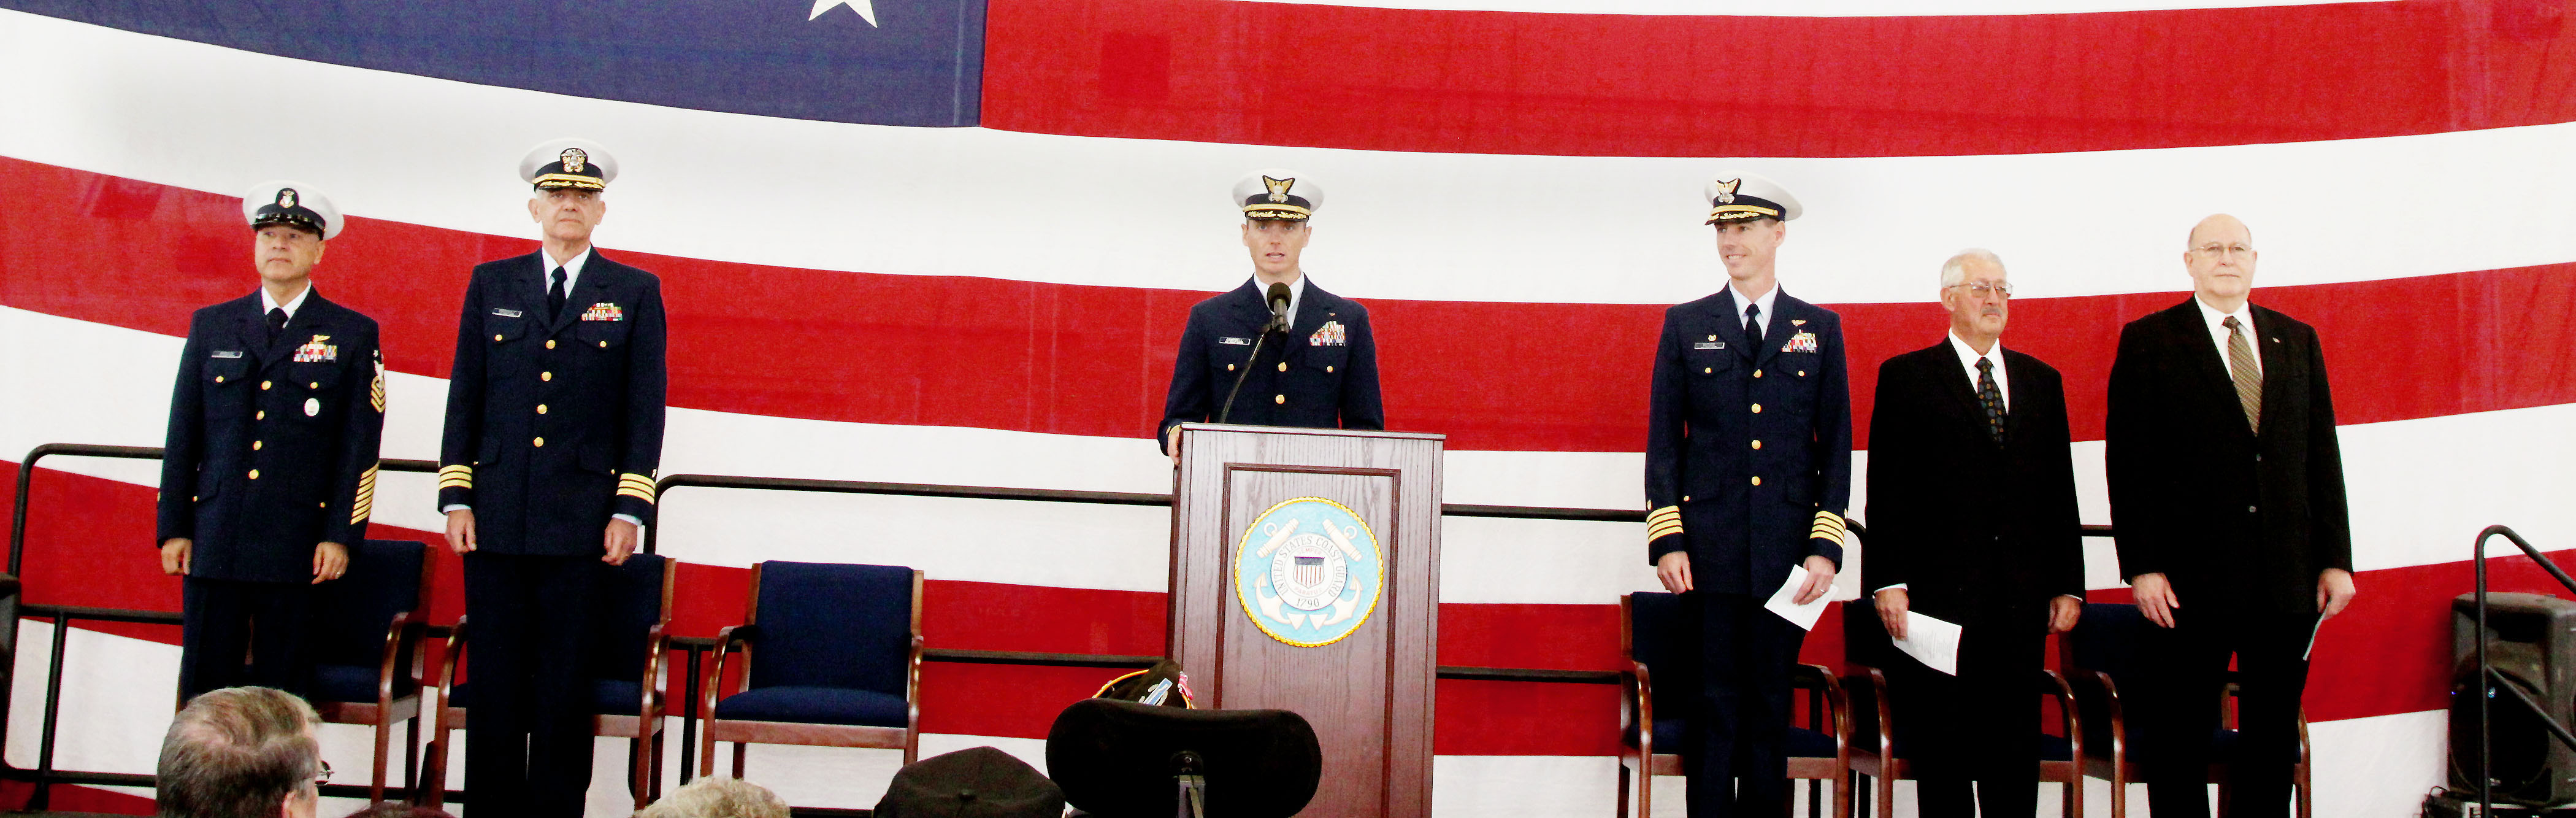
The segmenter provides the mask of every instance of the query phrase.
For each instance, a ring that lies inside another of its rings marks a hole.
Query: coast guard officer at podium
[[[376,321],[317,294],[310,277],[343,221],[329,200],[300,182],[272,182],[252,188],[242,206],[252,232],[259,291],[196,311],[184,346],[168,426],[158,502],[157,540],[165,573],[184,576],[181,701],[210,690],[241,685],[268,686],[301,694],[309,689],[311,586],[340,576],[347,564],[347,545],[363,538],[370,515],[385,403]]]
[[[595,143],[569,139],[541,144],[521,161],[520,176],[535,188],[526,207],[544,236],[540,252],[481,264],[472,271],[460,323],[440,460],[439,499],[451,548],[463,555],[475,700],[469,709],[465,780],[476,801],[521,815],[580,816],[592,768],[591,696],[580,674],[596,589],[609,564],[622,564],[638,545],[639,526],[650,523],[665,414],[665,323],[659,281],[654,275],[606,258],[590,242],[607,209],[603,189],[617,176],[617,161]]]
[[[1788,808],[1785,739],[1791,715],[1790,678],[1805,631],[1762,607],[1798,565],[1810,572],[1795,601],[1807,603],[1826,595],[1840,563],[1850,477],[1852,441],[1843,338],[1836,314],[1784,294],[1776,281],[1775,256],[1801,206],[1782,186],[1758,175],[1728,172],[1706,187],[1707,215],[1729,282],[1722,292],[1668,309],[1654,360],[1645,468],[1650,559],[1662,584],[1698,611],[1702,683],[1684,743],[1690,816],[1779,815]]]
[[[1373,337],[1365,307],[1325,291],[1304,276],[1298,260],[1312,233],[1311,219],[1324,199],[1319,183],[1289,170],[1267,169],[1247,175],[1234,186],[1230,199],[1243,212],[1242,239],[1251,256],[1254,276],[1242,286],[1194,305],[1181,341],[1157,436],[1166,453],[1178,458],[1177,424],[1197,421],[1276,426],[1380,430],[1384,428]]]

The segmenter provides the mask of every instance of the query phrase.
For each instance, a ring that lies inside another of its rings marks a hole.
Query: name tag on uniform
[[[1814,334],[1809,332],[1799,332],[1792,336],[1782,348],[1781,352],[1798,352],[1813,353],[1818,352],[1818,343]]]
[[[588,308],[581,317],[581,321],[623,321],[623,314],[621,308],[613,303],[599,302]]]
[[[494,316],[508,318],[519,318],[523,316],[522,311],[496,308],[490,313]]]
[[[1226,337],[1220,337],[1219,342],[1222,345],[1242,345],[1249,346],[1253,344],[1253,340],[1248,338]]]
[[[210,357],[218,359],[235,359],[242,358],[244,354],[242,351],[213,351]]]
[[[1692,350],[1721,350],[1725,348],[1725,342],[1693,342]]]

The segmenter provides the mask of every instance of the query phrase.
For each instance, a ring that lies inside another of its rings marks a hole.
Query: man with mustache
[[[1250,253],[1254,275],[1245,285],[1194,304],[1182,337],[1157,440],[1177,465],[1179,442],[1175,427],[1180,423],[1208,421],[1256,425],[1377,430],[1384,428],[1373,336],[1367,310],[1361,304],[1324,291],[1306,278],[1298,261],[1312,233],[1311,219],[1324,200],[1320,184],[1293,171],[1265,168],[1236,182],[1229,200],[1242,212],[1241,239]],[[1284,291],[1285,312],[1274,319],[1270,293]]]
[[[2033,815],[2039,753],[2032,680],[2044,666],[2045,635],[2071,630],[2080,615],[2084,588],[2080,529],[2062,379],[2054,368],[2027,354],[2000,346],[2013,290],[2001,260],[1990,251],[1974,249],[1957,254],[1942,266],[1940,297],[1951,323],[1943,342],[1889,359],[1879,368],[1869,442],[1867,558],[1862,568],[1884,628],[1895,639],[1908,636],[1907,613],[1916,612],[1962,626],[1955,677],[1879,645],[1894,698],[1891,708],[1919,772],[1918,804],[1925,818]]]
[[[184,577],[180,701],[226,686],[259,685],[301,694],[311,689],[311,586],[340,577],[347,565],[347,545],[363,538],[371,514],[384,407],[383,368],[375,320],[318,295],[310,277],[344,224],[337,207],[307,184],[280,181],[255,186],[242,201],[261,285],[256,292],[195,312],[180,363],[167,432],[156,511],[162,570]]]
[[[1685,758],[1690,816],[1776,816],[1787,811],[1786,747],[1792,667],[1806,632],[1763,606],[1800,565],[1808,572],[1794,599],[1809,604],[1828,593],[1842,556],[1843,518],[1848,503],[1852,442],[1843,339],[1837,314],[1786,295],[1777,284],[1777,251],[1802,208],[1784,187],[1762,176],[1729,172],[1710,184],[1702,201],[1728,279],[1723,291],[1667,310],[1654,360],[1645,464],[1649,560],[1666,590],[1682,595],[1700,643],[1696,708],[1686,715]]]
[[[465,775],[474,803],[545,816],[580,816],[592,768],[592,697],[583,679],[591,615],[607,566],[621,564],[634,552],[641,526],[651,523],[665,412],[665,322],[658,277],[603,256],[591,243],[607,209],[603,189],[617,176],[618,164],[599,144],[566,138],[537,146],[520,162],[520,177],[535,189],[526,209],[543,234],[539,252],[477,265],[464,298],[442,442],[438,503],[447,516],[446,541],[463,560],[475,700],[469,709]]]
[[[2141,646],[2158,672],[2135,688],[2151,810],[2159,818],[2208,815],[2206,771],[2231,656],[2237,668],[2239,741],[2230,767],[2227,814],[2241,818],[2287,815],[2309,644],[2318,625],[2354,599],[2350,529],[2331,394],[2318,335],[2310,325],[2248,302],[2257,259],[2249,228],[2233,216],[2207,216],[2192,229],[2183,259],[2195,287],[2191,299],[2125,325],[2109,382],[2107,472],[2121,571],[2135,589],[2135,604],[2155,626]]]

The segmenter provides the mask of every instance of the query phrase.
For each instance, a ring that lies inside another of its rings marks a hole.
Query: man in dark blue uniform
[[[592,232],[605,216],[604,187],[616,177],[617,164],[600,146],[583,140],[559,140],[538,146],[521,163],[521,176],[536,188],[528,209],[544,235],[541,252],[477,265],[464,299],[442,443],[439,499],[451,548],[463,555],[475,699],[469,706],[466,781],[473,802],[527,815],[579,816],[592,770],[592,706],[581,676],[589,620],[606,567],[625,562],[651,518],[665,412],[665,323],[658,278],[604,257],[591,247]]]
[[[1805,630],[1762,607],[1800,565],[1808,573],[1794,600],[1806,604],[1827,594],[1839,565],[1851,464],[1851,436],[1844,347],[1837,314],[1787,296],[1776,286],[1775,255],[1800,207],[1785,189],[1761,176],[1729,173],[1708,186],[1709,218],[1730,281],[1726,291],[1668,309],[1656,353],[1645,463],[1650,559],[1663,585],[1695,606],[1703,649],[1698,701],[1683,748],[1692,816],[1778,815],[1787,809],[1785,738],[1791,713],[1790,675]]]
[[[184,576],[181,702],[213,689],[244,685],[273,687],[301,694],[309,689],[311,586],[340,576],[347,564],[347,545],[363,538],[371,510],[385,398],[377,322],[315,293],[310,275],[343,225],[337,208],[307,185],[275,181],[251,189],[243,209],[254,234],[254,262],[262,284],[256,293],[200,309],[193,315],[174,391],[158,498],[157,533],[164,573]]]
[[[1187,421],[1277,426],[1379,430],[1384,428],[1373,337],[1365,307],[1315,287],[1303,274],[1298,260],[1311,235],[1311,219],[1324,197],[1319,185],[1290,171],[1266,168],[1236,183],[1230,200],[1243,212],[1242,236],[1254,266],[1253,278],[1242,286],[1194,305],[1178,353],[1157,438],[1176,462],[1179,444],[1174,427]]]

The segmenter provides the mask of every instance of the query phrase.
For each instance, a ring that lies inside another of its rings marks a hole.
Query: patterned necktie
[[[288,314],[281,308],[271,308],[266,315],[268,327],[268,341],[273,344],[278,339],[289,319]]]
[[[1992,361],[1988,358],[1978,358],[1976,365],[1978,372],[1977,394],[1979,402],[1983,408],[1991,437],[1999,445],[2004,442],[2006,411],[2005,403],[1992,375]]]
[[[566,280],[566,270],[559,265],[552,273],[552,284],[547,296],[549,322],[558,319],[566,300],[565,284]]]
[[[2227,316],[2221,323],[2229,332],[2228,344],[2230,373],[2241,405],[2248,421],[2250,429],[2259,433],[2260,425],[2262,375],[2258,368],[2257,360],[2242,327],[2235,316]]]
[[[1760,310],[1758,304],[1748,304],[1745,317],[1744,332],[1748,340],[1748,348],[1758,356],[1762,350],[1763,340],[1762,324],[1759,320]]]

